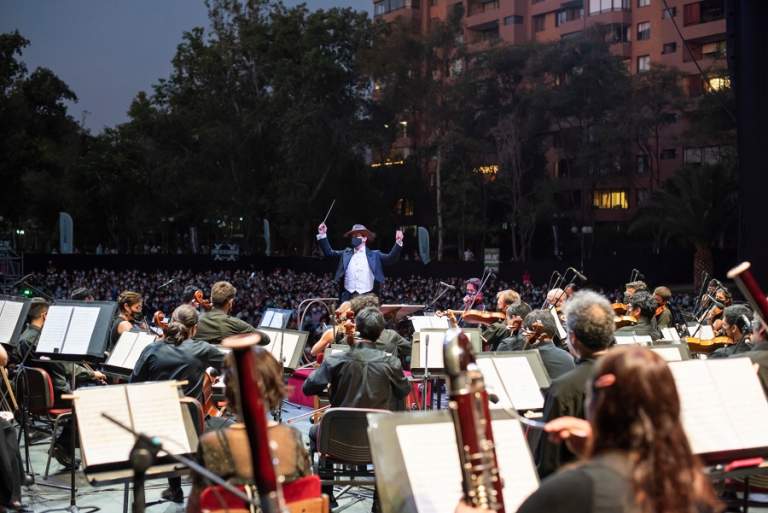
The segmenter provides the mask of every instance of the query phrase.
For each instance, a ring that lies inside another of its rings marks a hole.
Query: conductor
[[[367,293],[373,291],[377,295],[384,280],[383,266],[395,263],[399,258],[403,243],[403,231],[397,230],[395,236],[395,243],[389,253],[384,253],[378,250],[372,250],[367,247],[367,242],[374,240],[376,235],[361,224],[355,224],[344,236],[350,238],[351,246],[341,250],[332,249],[327,238],[327,226],[322,222],[318,227],[317,239],[323,253],[326,257],[335,256],[340,257],[338,267],[334,278],[340,285],[340,300],[345,301],[356,295]]]

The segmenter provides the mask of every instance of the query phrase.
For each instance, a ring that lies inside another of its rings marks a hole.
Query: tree
[[[699,278],[704,270],[711,275],[713,271],[712,249],[719,245],[724,235],[736,219],[737,205],[737,186],[733,162],[724,162],[718,165],[706,165],[683,168],[666,181],[661,188],[653,192],[648,202],[639,211],[630,228],[630,232],[651,231],[664,244],[677,240],[694,248],[693,270],[697,288]]]

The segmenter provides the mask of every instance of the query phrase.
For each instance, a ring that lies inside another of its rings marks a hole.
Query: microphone
[[[581,281],[586,282],[588,281],[587,277],[576,269],[572,267],[569,267],[568,270],[570,270],[574,273],[576,277],[578,277]]]
[[[34,275],[32,274],[27,274],[17,281],[11,286],[11,288],[15,287],[25,282],[31,277]]]
[[[166,287],[175,282],[175,278],[173,278],[158,287],[158,290],[162,289]]]
[[[456,288],[456,286],[451,285],[447,283],[440,281],[439,284],[444,287],[451,290],[455,290]]]

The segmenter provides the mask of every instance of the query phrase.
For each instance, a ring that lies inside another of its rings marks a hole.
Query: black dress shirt
[[[400,361],[396,356],[387,354],[368,341],[360,341],[348,351],[340,354],[331,355],[324,359],[320,367],[313,372],[304,383],[303,392],[307,395],[318,395],[330,384],[330,403],[332,407],[375,408],[373,409],[398,410],[403,408],[403,400],[411,390],[410,384],[405,376]]]

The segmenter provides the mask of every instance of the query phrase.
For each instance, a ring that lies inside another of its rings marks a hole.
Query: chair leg
[[[56,435],[58,426],[61,418],[68,416],[71,414],[65,413],[56,417],[54,421],[48,452],[45,472],[44,475],[44,480],[47,480],[49,473],[50,464],[52,456],[52,452],[56,441]]]

